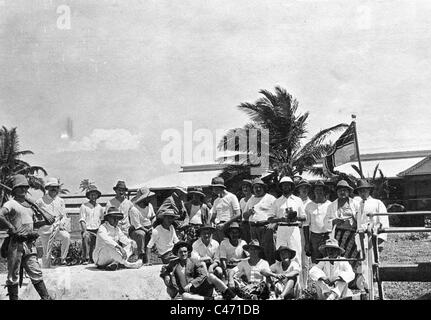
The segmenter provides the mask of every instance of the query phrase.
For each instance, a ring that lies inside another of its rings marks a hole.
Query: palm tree
[[[321,130],[306,143],[302,144],[303,140],[308,132],[307,128],[308,112],[302,114],[298,112],[299,104],[297,100],[283,88],[275,86],[275,93],[265,90],[258,91],[263,96],[254,103],[241,103],[238,108],[248,114],[252,120],[242,128],[230,129],[224,138],[220,141],[218,146],[219,150],[236,151],[247,155],[242,162],[227,166],[221,175],[227,180],[244,178],[251,167],[248,160],[250,156],[260,156],[247,146],[242,146],[237,142],[247,137],[252,129],[269,130],[269,139],[267,147],[269,154],[259,154],[263,156],[268,156],[269,162],[269,169],[272,173],[271,177],[274,183],[278,183],[278,179],[282,176],[294,177],[308,171],[323,176],[321,169],[313,167],[317,162],[331,150],[332,144],[326,141],[329,135],[346,128],[348,124],[339,124],[329,128]],[[262,142],[258,134],[258,146]],[[229,156],[226,160],[235,156]]]
[[[27,177],[32,188],[44,191],[42,178],[34,175],[41,172],[45,177],[47,174],[46,170],[42,167],[38,166],[32,166],[28,163],[20,159],[23,156],[33,154],[33,152],[29,150],[20,150],[18,134],[17,133],[16,127],[9,130],[3,126],[0,130],[0,182],[6,185],[10,185],[12,176],[16,174],[22,174]],[[0,204],[2,203],[6,192],[4,189],[1,189],[0,198]]]
[[[88,191],[90,187],[95,185],[96,184],[88,179],[83,179],[80,184],[80,188],[82,192],[86,192]]]

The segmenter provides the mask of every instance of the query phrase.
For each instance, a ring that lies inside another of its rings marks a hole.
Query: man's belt
[[[301,226],[300,225],[298,222],[295,222],[291,223],[280,223],[277,225],[282,226],[297,227]]]
[[[268,221],[264,221],[256,222],[249,221],[250,226],[257,227],[265,226],[266,225],[270,223]]]

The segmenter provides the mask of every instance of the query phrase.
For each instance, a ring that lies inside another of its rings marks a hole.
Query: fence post
[[[368,226],[367,239],[367,249],[368,247],[367,254],[367,258],[366,256],[367,262],[367,269],[368,267],[367,274],[368,278],[367,280],[368,284],[369,296],[369,300],[374,300],[374,293],[373,272],[373,246],[372,235],[373,237],[372,227]]]

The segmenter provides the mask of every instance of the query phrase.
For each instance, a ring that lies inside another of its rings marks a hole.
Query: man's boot
[[[18,297],[18,284],[13,284],[15,285],[7,285],[8,292],[9,298],[9,300],[19,300]]]
[[[46,288],[45,284],[43,280],[33,283],[34,286],[39,295],[40,295],[42,301],[43,300],[53,300],[50,296]]]

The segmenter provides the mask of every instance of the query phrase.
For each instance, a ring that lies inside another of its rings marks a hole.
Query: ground
[[[121,270],[113,272],[97,270],[91,265],[85,266],[60,267],[53,269],[43,269],[49,292],[57,299],[155,299],[159,300],[168,299],[163,282],[159,277],[160,265],[146,267],[136,270]],[[381,262],[389,264],[420,262],[431,262],[431,239],[425,234],[389,234],[388,239],[381,257]],[[431,296],[431,283],[401,282],[385,282],[384,287],[386,299],[412,300],[425,295]],[[20,297],[24,299],[39,299],[32,285],[24,285],[20,292]],[[5,284],[5,269],[4,260],[0,260],[0,284]],[[0,285],[0,300],[5,298],[6,290]],[[25,284],[29,281],[26,279]]]

